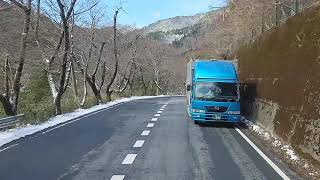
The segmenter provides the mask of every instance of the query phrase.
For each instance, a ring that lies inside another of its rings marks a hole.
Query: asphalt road
[[[237,131],[234,127],[205,125],[201,126],[194,125],[185,112],[185,97],[164,97],[158,98],[132,101],[118,106],[89,116],[46,133],[41,132],[22,139],[17,140],[0,148],[0,150],[14,144],[16,145],[0,153],[0,180],[49,180],[54,179],[99,180],[106,179],[161,180],[177,180],[216,179],[220,180],[237,179],[282,179],[279,174],[271,166]],[[296,175],[269,153],[264,152],[290,179],[297,179]]]

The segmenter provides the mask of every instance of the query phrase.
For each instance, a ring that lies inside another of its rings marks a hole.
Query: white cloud
[[[155,11],[155,13],[154,11],[152,15],[154,16],[152,17],[158,18],[162,15],[161,14],[159,11]]]

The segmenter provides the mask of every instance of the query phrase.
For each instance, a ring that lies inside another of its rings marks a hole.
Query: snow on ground
[[[87,114],[90,113],[116,105],[121,103],[139,99],[146,99],[158,97],[167,97],[165,96],[140,96],[136,97],[124,98],[117,100],[108,103],[95,106],[92,107],[88,109],[77,109],[76,111],[69,113],[64,114],[50,118],[48,121],[41,124],[35,125],[31,125],[29,124],[25,126],[7,130],[8,131],[0,132],[0,147],[14,140],[33,134],[40,131],[57,125],[69,121]]]
[[[288,158],[294,162],[298,161],[299,159],[299,158],[296,154],[291,146],[292,145],[285,144],[281,142],[278,138],[272,136],[272,134],[262,127],[244,118],[242,118],[242,121],[247,125],[245,126],[249,127],[256,133],[265,140],[272,141],[273,148],[274,147],[280,147],[285,153],[288,157]]]
[[[258,124],[254,124],[253,122],[242,117],[242,121],[245,125],[251,129],[262,138],[268,142],[271,142],[272,146],[277,149],[278,149],[283,152],[286,156],[287,160],[288,159],[297,166],[302,167],[306,170],[307,170],[308,174],[313,177],[319,174],[315,168],[311,167],[308,163],[308,162],[303,159],[300,159],[294,151],[291,145],[287,144],[286,144],[281,140],[278,138],[274,136],[268,131],[264,128]]]

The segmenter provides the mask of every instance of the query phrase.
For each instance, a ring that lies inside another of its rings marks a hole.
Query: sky
[[[193,15],[198,13],[205,12],[209,10],[209,6],[223,6],[225,1],[226,0],[122,0],[121,4],[125,12],[122,12],[119,17],[120,24],[127,25],[133,25],[140,28],[162,19],[166,19],[171,17]]]

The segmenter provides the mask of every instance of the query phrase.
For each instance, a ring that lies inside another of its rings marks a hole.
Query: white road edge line
[[[133,164],[134,161],[137,155],[138,154],[127,154],[127,155],[123,161],[122,164],[125,165]]]
[[[158,114],[160,114],[164,111],[157,111]]]
[[[164,111],[164,108],[162,108],[158,110],[163,111]]]
[[[0,153],[14,147],[20,144],[14,144],[12,145],[11,145],[7,147],[0,150]]]
[[[141,136],[148,136],[150,132],[150,130],[144,130],[141,134]]]
[[[137,140],[133,146],[135,148],[141,148],[143,145],[145,141],[146,140]]]
[[[154,122],[158,120],[158,118],[152,118],[152,119],[150,120]]]
[[[147,126],[149,128],[153,128],[154,127],[154,123],[148,123]]]
[[[236,127],[235,128],[236,130],[248,143],[266,162],[279,174],[279,176],[285,180],[290,180],[290,178],[275,164],[256,146],[249,138]]]
[[[153,116],[158,117],[160,116],[160,114],[156,114]]]
[[[123,180],[125,177],[125,175],[113,175],[110,180]]]

